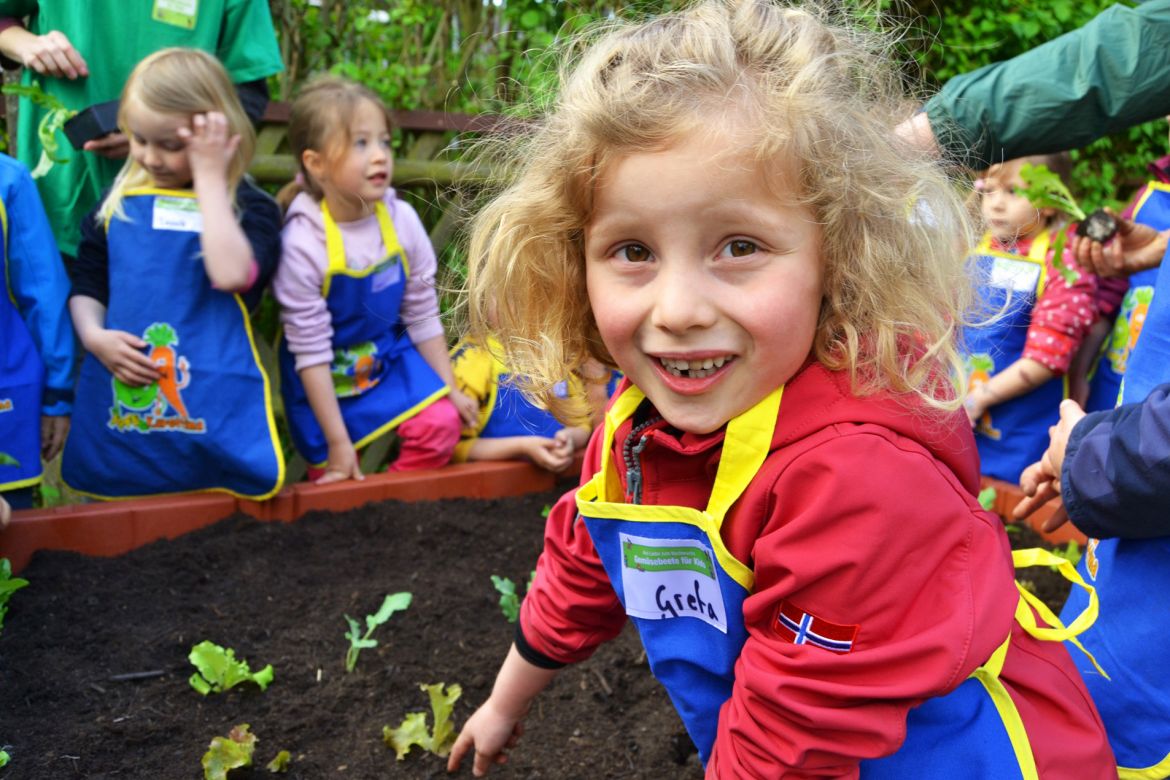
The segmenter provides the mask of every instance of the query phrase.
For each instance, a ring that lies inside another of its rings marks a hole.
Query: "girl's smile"
[[[603,341],[620,368],[644,391],[667,421],[684,431],[710,433],[752,406],[795,374],[811,351],[822,298],[820,231],[809,208],[793,204],[790,175],[778,165],[760,165],[747,133],[707,130],[688,134],[666,150],[630,153],[606,169],[596,190],[592,217],[585,229],[586,277],[590,304]]]

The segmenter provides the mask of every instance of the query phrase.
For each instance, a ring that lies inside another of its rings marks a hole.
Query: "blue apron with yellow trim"
[[[1090,394],[1084,409],[1089,412],[1112,409],[1120,402],[1121,388],[1129,357],[1143,328],[1153,300],[1154,286],[1159,269],[1155,267],[1136,272],[1129,277],[1129,285],[1109,336],[1102,348],[1091,379]],[[1150,181],[1134,212],[1133,221],[1161,230],[1170,228],[1170,185],[1157,181]]]
[[[1166,672],[1165,636],[1170,624],[1170,537],[1145,539],[1090,539],[1078,568],[1093,583],[1100,597],[1100,619],[1080,640],[1097,659],[1111,680],[1089,667],[1081,668],[1082,677],[1098,709],[1115,754],[1121,780],[1151,780],[1170,777],[1170,676]],[[1123,382],[1122,403],[1143,402],[1153,388],[1170,380],[1170,292],[1170,251],[1157,271],[1157,287],[1164,292],[1154,298],[1139,341],[1129,358]],[[1067,602],[1062,617],[1082,607],[1084,594],[1073,592]]]
[[[342,416],[352,443],[358,449],[383,435],[448,393],[450,389],[418,352],[398,314],[409,278],[409,263],[400,244],[389,211],[381,200],[374,208],[387,255],[381,262],[360,271],[348,269],[341,232],[323,200],[321,204],[328,260],[322,292],[332,318],[334,358],[330,368]],[[295,365],[295,360],[283,338],[279,352],[283,396],[293,442],[308,463],[322,467],[328,460],[328,443],[311,407]]]
[[[996,315],[992,322],[964,330],[964,356],[970,386],[978,386],[1022,357],[1034,306],[1045,285],[1045,259],[1049,245],[1049,236],[1045,233],[1036,237],[1027,257],[990,249],[990,236],[985,236],[971,256],[972,267],[977,276],[984,313]],[[1066,395],[1064,378],[1055,378],[1026,394],[991,406],[975,424],[976,441],[980,455],[981,474],[1016,483],[1023,469],[1040,459],[1048,445],[1048,428],[1059,420],[1059,404]]]
[[[606,415],[601,470],[577,492],[577,506],[616,593],[641,637],[652,672],[663,684],[706,765],[715,741],[720,708],[731,695],[735,665],[747,637],[742,608],[755,583],[752,569],[729,553],[720,534],[724,516],[757,474],[769,451],[783,390],[779,388],[754,407],[728,423],[720,461],[706,510],[674,506],[644,506],[624,503],[612,458],[615,431],[645,399],[638,387],[630,386],[612,405]],[[1029,742],[1018,711],[998,677],[1010,643],[1006,640],[987,663],[949,694],[929,699],[908,713],[906,742],[894,755],[861,762],[862,778],[957,777],[1034,780],[1037,776]],[[1068,635],[1038,626],[1021,599],[1016,619],[1031,633],[1059,641]],[[832,652],[833,638],[803,642],[809,652]],[[806,620],[793,627],[799,638],[811,636]]]
[[[0,200],[0,225],[3,242],[0,258],[5,283],[4,294],[0,296],[0,452],[8,457],[0,457],[0,491],[16,490],[38,484],[41,479],[40,435],[42,399],[45,377],[45,368],[31,336],[17,308],[9,277],[7,214]]]
[[[146,351],[162,377],[146,387],[131,387],[117,380],[91,353],[85,356],[78,381],[74,416],[63,454],[62,477],[72,489],[100,498],[122,498],[212,490],[260,500],[278,492],[284,478],[284,461],[277,437],[267,377],[255,348],[249,315],[240,296],[213,289],[205,271],[200,242],[203,221],[193,191],[146,188],[128,191],[122,202],[125,219],[115,216],[106,225],[110,294],[104,327],[127,332],[147,341]]]

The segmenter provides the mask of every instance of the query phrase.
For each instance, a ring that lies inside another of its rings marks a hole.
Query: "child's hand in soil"
[[[150,385],[160,379],[160,374],[152,361],[141,351],[148,345],[140,338],[125,331],[106,329],[96,329],[90,333],[85,346],[117,379],[128,386],[139,387]]]
[[[358,481],[364,480],[364,476],[361,471],[355,448],[351,442],[347,440],[329,445],[328,460],[324,475],[315,481],[315,484],[322,485],[341,481],[352,478]]]
[[[509,760],[504,750],[513,748],[524,731],[522,720],[495,709],[490,698],[467,721],[452,748],[447,765],[447,772],[456,772],[460,767],[464,756],[470,751],[474,751],[473,776],[483,777],[493,764],[503,765]]]
[[[526,457],[538,466],[554,473],[560,473],[570,466],[572,461],[572,451],[565,453],[563,447],[555,439],[537,436],[525,437],[522,445],[522,449]]]
[[[1104,244],[1082,236],[1077,238],[1073,248],[1077,262],[1083,268],[1089,269],[1098,275],[1104,277],[1127,276],[1138,271],[1158,266],[1166,250],[1170,230],[1160,232],[1149,226],[1133,222],[1117,216],[1118,231],[1115,237]]]

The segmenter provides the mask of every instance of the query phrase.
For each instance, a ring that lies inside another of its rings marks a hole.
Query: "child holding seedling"
[[[969,387],[964,405],[976,434],[983,474],[1016,483],[1023,469],[1038,458],[1046,448],[1048,428],[1058,420],[1058,406],[1067,393],[1064,376],[1095,319],[1096,277],[1076,266],[1071,252],[1053,251],[1063,229],[1056,207],[1035,207],[1025,192],[1028,186],[1022,176],[1037,170],[1042,177],[1066,177],[1070,158],[1065,154],[1016,159],[990,168],[983,178],[979,192],[981,212],[987,231],[972,253],[972,263],[988,322],[964,331],[964,347]]]
[[[1044,630],[1016,587],[1002,523],[977,505],[978,467],[972,436],[950,378],[962,366],[952,338],[969,291],[954,229],[967,224],[963,206],[936,167],[894,139],[903,97],[881,42],[812,13],[759,0],[711,1],[640,24],[619,27],[590,45],[565,80],[556,108],[526,145],[517,180],[477,216],[468,253],[472,332],[493,331],[512,365],[541,394],[592,356],[626,377],[586,455],[583,485],[552,508],[533,587],[523,602],[518,632],[488,699],[466,723],[447,765],[456,770],[472,749],[477,776],[505,761],[533,699],[565,664],[583,660],[631,619],[640,631],[651,669],[664,684],[712,777],[1079,777],[1115,776],[1101,725],[1058,638],[1068,633]],[[487,328],[489,303],[506,277],[509,287]],[[922,202],[934,219],[914,219],[911,202]]]
[[[282,392],[294,444],[310,465],[310,478],[322,483],[362,477],[356,450],[393,430],[401,440],[399,453],[389,470],[436,468],[449,463],[463,425],[475,422],[477,405],[456,387],[434,287],[436,256],[417,213],[390,187],[393,164],[390,143],[390,113],[372,91],[356,83],[328,75],[307,85],[293,103],[289,128],[290,145],[300,168],[299,189],[286,214],[282,263],[274,284],[284,330],[280,353]]]
[[[509,371],[501,359],[502,349],[498,343],[489,340],[486,347],[466,338],[451,351],[456,380],[461,389],[478,403],[478,417],[475,424],[464,429],[452,461],[527,459],[539,466],[555,473],[563,472],[572,465],[576,453],[583,450],[594,428],[594,417],[599,416],[608,398],[606,379],[608,375],[599,365],[591,366],[593,381],[585,381],[576,376],[553,387],[553,396],[538,407],[524,395],[522,381]],[[574,419],[576,424],[562,424],[559,419]]]
[[[225,69],[212,55],[192,49],[170,48],[146,57],[131,73],[120,100],[119,124],[130,139],[130,157],[98,209],[83,222],[70,307],[79,337],[88,351],[77,387],[77,409],[62,463],[62,476],[72,488],[99,497],[123,497],[216,489],[260,500],[279,490],[285,471],[269,397],[269,382],[255,350],[247,303],[257,299],[279,258],[279,210],[271,198],[243,178],[254,147],[254,134]]]
[[[0,296],[0,449],[0,498],[19,509],[33,506],[33,487],[41,481],[42,459],[50,460],[59,453],[68,430],[73,397],[74,341],[67,308],[69,283],[46,216],[32,178],[25,166],[7,155],[0,155],[0,280],[4,281]]]

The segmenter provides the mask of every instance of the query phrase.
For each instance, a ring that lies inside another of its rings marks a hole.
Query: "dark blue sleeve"
[[[275,272],[280,260],[282,215],[279,207],[271,196],[246,180],[239,184],[236,201],[240,217],[240,225],[252,249],[254,259],[257,264],[258,274],[253,286],[241,295],[249,311],[256,307]]]
[[[1062,497],[1072,523],[1092,538],[1148,538],[1170,535],[1170,383],[1155,388],[1143,402],[1122,405],[1116,409],[1089,414],[1075,426],[1069,439],[1061,474]]]

